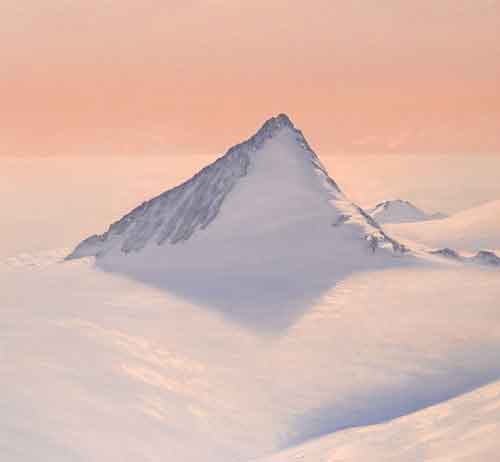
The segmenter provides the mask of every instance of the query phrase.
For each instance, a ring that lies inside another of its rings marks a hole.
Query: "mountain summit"
[[[259,250],[263,259],[277,257],[276,252],[295,254],[301,249],[310,257],[328,254],[332,258],[336,253],[349,254],[349,249],[370,255],[377,249],[393,252],[405,251],[404,247],[386,235],[376,221],[359,207],[348,200],[326,170],[301,133],[284,113],[270,119],[249,139],[233,147],[223,156],[203,169],[186,182],[142,204],[110,226],[105,233],[89,237],[77,246],[67,259],[92,256],[104,259],[139,256],[171,262],[177,254],[184,262],[187,254],[202,255],[208,251],[213,252],[220,258],[232,258],[253,261],[259,260]]]

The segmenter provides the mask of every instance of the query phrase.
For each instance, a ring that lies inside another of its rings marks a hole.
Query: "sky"
[[[0,8],[1,53],[0,72],[0,155],[143,154],[206,154],[223,152],[230,146],[250,136],[269,117],[284,111],[294,120],[320,155],[339,153],[500,153],[500,0],[318,0],[186,1],[154,0],[2,0]]]

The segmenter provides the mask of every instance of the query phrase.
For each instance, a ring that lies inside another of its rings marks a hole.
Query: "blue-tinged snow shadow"
[[[331,290],[341,281],[357,272],[386,270],[397,266],[416,265],[415,259],[411,257],[393,257],[386,255],[367,256],[338,266],[334,259],[328,260],[327,256],[321,259],[278,259],[258,265],[239,264],[230,266],[222,266],[213,265],[209,270],[192,266],[188,267],[166,265],[162,268],[142,267],[135,262],[128,266],[123,266],[123,260],[117,265],[98,261],[98,267],[103,270],[119,274],[161,290],[185,300],[199,307],[214,311],[230,321],[263,334],[275,334],[285,330],[320,300],[325,293]]]
[[[388,383],[378,386],[363,384],[358,391],[353,389],[352,393],[337,400],[333,399],[321,406],[307,411],[292,420],[288,434],[282,439],[280,445],[281,449],[302,444],[307,441],[350,428],[379,424],[413,413],[449,400],[500,379],[500,361],[498,357],[498,345],[470,345],[437,362],[433,361],[431,371],[426,374],[412,376],[398,382]]]

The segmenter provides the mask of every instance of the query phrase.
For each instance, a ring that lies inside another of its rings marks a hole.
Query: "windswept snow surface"
[[[397,199],[393,200],[388,200],[380,203],[371,209],[366,210],[379,224],[416,222],[440,219],[446,218],[444,214],[439,213],[429,214],[420,209],[410,202],[405,200]]]
[[[8,462],[125,460],[242,461],[260,457],[346,427],[372,424],[403,415],[460,394],[500,377],[500,328],[498,271],[452,265],[415,265],[353,273],[333,282],[314,298],[303,300],[300,312],[287,326],[272,330],[258,330],[241,318],[236,324],[230,312],[216,313],[201,301],[188,300],[171,291],[96,269],[91,258],[49,264],[45,253],[36,266],[36,253],[23,265],[1,265],[0,274],[2,285],[2,320],[0,324],[1,380],[0,454]],[[246,292],[236,285],[229,296],[236,311],[240,304],[260,312],[260,322],[273,322],[277,311],[288,312],[288,305],[275,303],[280,298],[265,285],[252,301],[237,296]],[[280,297],[285,301],[294,287],[279,287]],[[316,274],[303,273],[303,279],[313,285]],[[456,444],[467,451],[469,439],[457,439]]]
[[[328,461],[357,462],[361,461],[380,462],[392,461],[397,462],[441,462],[445,461],[476,462],[495,462],[499,460],[500,450],[500,382],[496,382],[469,393],[432,407],[387,423],[373,426],[348,430],[319,439],[261,460],[261,462],[319,462]]]
[[[381,423],[447,400],[500,378],[499,270],[459,264],[450,259],[407,252],[361,209],[347,199],[329,176],[302,136],[285,116],[267,122],[261,131],[190,180],[135,209],[100,236],[94,236],[77,247],[70,260],[62,260],[63,252],[26,253],[0,263],[2,321],[0,325],[0,456],[9,462],[128,461],[235,462],[258,458],[349,427]],[[456,442],[467,452],[467,441]]]
[[[387,225],[386,228],[393,234],[403,239],[407,239],[435,247],[449,247],[457,250],[474,252],[484,249],[500,250],[500,200],[494,200],[477,207],[457,213],[445,219],[437,221],[407,224]]]

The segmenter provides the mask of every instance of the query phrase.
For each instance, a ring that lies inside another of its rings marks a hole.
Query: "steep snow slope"
[[[397,243],[388,238],[365,212],[347,200],[327,173],[299,130],[295,128],[287,116],[281,115],[267,121],[252,138],[230,149],[227,154],[195,175],[191,180],[143,204],[112,225],[106,233],[90,237],[78,246],[69,258],[94,255],[100,258],[123,256],[129,254],[145,254],[150,264],[153,256],[172,257],[168,252],[173,245],[189,241],[202,242],[202,247],[225,246],[229,243],[236,243],[240,250],[245,250],[245,244],[272,233],[284,239],[284,233],[300,235],[303,241],[317,232],[322,231],[322,241],[340,239],[349,247],[367,248],[365,240],[371,236],[380,244],[400,250]],[[348,243],[347,240],[361,240],[358,244]],[[188,250],[183,250],[185,259]]]
[[[476,251],[482,249],[500,249],[500,200],[495,200],[474,208],[463,211],[439,221],[405,224],[386,225],[386,228],[392,233],[402,238],[420,242],[433,247],[450,247],[457,250]]]
[[[377,462],[385,462],[389,460],[395,462],[478,462],[497,462],[500,452],[500,441],[498,437],[500,430],[500,382],[496,382],[469,393],[420,411],[383,424],[343,431],[308,443],[261,460],[261,462],[294,462],[298,460],[305,462],[335,461],[352,462],[364,461]]]
[[[411,202],[399,199],[381,202],[367,211],[378,224],[415,222],[439,219],[446,218],[442,213],[429,214],[418,208],[413,204]]]

